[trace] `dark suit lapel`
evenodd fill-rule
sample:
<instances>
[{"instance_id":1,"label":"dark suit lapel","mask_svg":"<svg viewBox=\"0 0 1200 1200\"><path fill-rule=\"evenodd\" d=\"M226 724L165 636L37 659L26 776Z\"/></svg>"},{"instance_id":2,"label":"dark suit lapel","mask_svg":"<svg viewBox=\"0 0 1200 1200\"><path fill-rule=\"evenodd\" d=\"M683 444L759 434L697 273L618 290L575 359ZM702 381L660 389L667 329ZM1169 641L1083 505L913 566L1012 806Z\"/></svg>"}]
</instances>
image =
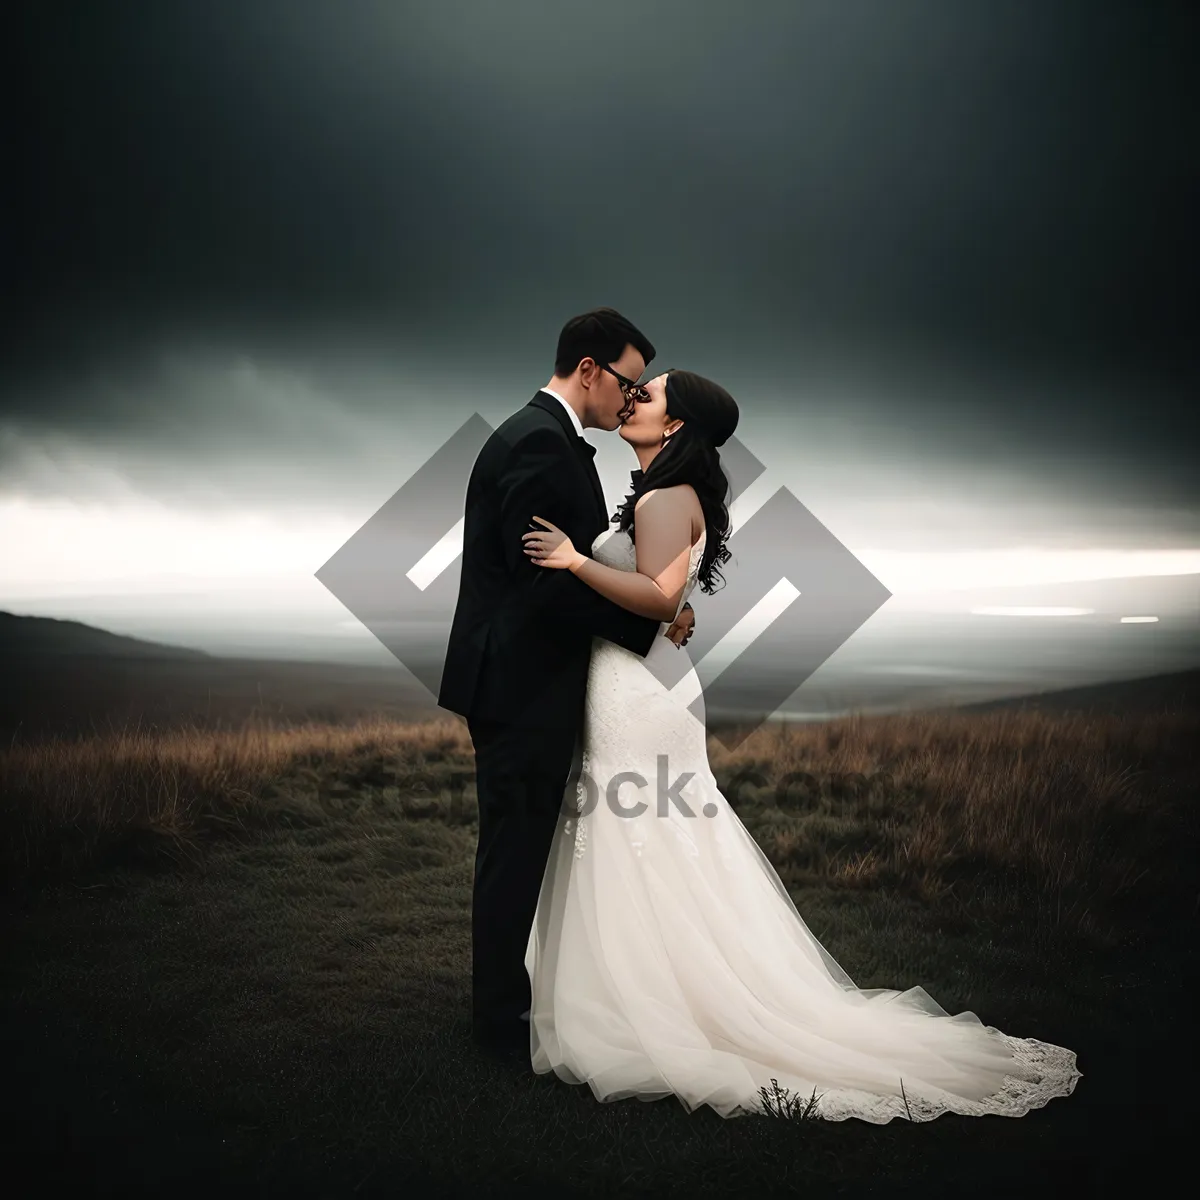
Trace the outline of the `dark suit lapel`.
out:
<instances>
[{"instance_id":1,"label":"dark suit lapel","mask_svg":"<svg viewBox=\"0 0 1200 1200\"><path fill-rule=\"evenodd\" d=\"M540 390L529 403L550 413L561 425L573 450L579 458L591 486L595 503L598 532L609 525L605 499L599 477L594 464L595 447L577 434L569 416L556 398Z\"/></svg>"}]
</instances>

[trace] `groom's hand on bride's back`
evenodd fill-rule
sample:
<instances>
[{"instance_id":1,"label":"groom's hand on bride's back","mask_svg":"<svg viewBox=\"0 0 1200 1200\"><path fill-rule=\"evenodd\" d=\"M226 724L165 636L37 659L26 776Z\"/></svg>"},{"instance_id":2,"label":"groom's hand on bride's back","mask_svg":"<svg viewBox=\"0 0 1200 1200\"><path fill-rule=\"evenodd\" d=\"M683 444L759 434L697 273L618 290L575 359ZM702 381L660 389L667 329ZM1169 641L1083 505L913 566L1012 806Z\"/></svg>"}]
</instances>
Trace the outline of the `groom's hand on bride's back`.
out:
<instances>
[{"instance_id":1,"label":"groom's hand on bride's back","mask_svg":"<svg viewBox=\"0 0 1200 1200\"><path fill-rule=\"evenodd\" d=\"M676 619L663 635L668 638L678 647L686 644L694 631L695 615L689 603L685 603Z\"/></svg>"}]
</instances>

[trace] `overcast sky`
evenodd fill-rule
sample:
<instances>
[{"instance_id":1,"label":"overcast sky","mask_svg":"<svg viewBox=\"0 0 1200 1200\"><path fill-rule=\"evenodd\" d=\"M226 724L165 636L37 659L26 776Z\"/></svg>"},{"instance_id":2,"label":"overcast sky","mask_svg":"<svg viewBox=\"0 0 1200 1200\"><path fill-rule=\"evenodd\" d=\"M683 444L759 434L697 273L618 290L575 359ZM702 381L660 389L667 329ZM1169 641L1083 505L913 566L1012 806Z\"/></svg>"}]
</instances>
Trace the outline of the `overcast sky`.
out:
<instances>
[{"instance_id":1,"label":"overcast sky","mask_svg":"<svg viewBox=\"0 0 1200 1200\"><path fill-rule=\"evenodd\" d=\"M549 378L558 329L569 315L601 303L618 306L658 344L657 368L684 366L724 382L742 405L741 441L851 548L1200 548L1194 324L1198 146L1194 6L1145 3L710 3L703 0L326 3L23 3L6 28L19 66L10 133L3 370L0 376L0 498L9 532L8 576L34 587L50 541L68 529L112 559L133 514L171 512L195 525L248 515L305 522L312 571L474 412L497 424ZM598 460L614 508L633 457L611 436ZM110 506L107 536L77 519L83 502Z\"/></svg>"}]
</instances>

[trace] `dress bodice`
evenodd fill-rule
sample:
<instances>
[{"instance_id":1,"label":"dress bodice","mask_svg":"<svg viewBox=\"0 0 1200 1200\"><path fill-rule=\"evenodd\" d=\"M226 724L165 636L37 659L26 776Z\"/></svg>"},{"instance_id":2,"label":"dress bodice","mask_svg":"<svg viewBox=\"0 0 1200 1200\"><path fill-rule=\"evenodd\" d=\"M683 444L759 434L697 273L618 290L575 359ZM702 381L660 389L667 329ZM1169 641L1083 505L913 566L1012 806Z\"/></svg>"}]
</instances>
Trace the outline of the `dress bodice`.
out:
<instances>
[{"instance_id":1,"label":"dress bodice","mask_svg":"<svg viewBox=\"0 0 1200 1200\"><path fill-rule=\"evenodd\" d=\"M613 529L601 532L592 544L592 556L598 561L622 570L636 571L636 547L628 532ZM687 579L679 604L679 610L688 599L697 581L699 567L708 532L704 530L690 552Z\"/></svg>"}]
</instances>

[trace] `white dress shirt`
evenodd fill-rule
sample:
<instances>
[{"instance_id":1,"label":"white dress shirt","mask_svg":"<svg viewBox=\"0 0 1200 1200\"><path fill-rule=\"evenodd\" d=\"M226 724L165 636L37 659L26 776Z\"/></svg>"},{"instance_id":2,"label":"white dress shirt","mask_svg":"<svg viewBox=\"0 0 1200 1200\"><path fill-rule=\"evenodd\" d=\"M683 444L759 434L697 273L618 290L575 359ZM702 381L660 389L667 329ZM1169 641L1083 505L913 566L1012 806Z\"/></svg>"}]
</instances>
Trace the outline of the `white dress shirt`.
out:
<instances>
[{"instance_id":1,"label":"white dress shirt","mask_svg":"<svg viewBox=\"0 0 1200 1200\"><path fill-rule=\"evenodd\" d=\"M548 387L543 387L540 390L556 398L563 406L566 410L578 435L583 438L583 429L581 421L579 417L572 407L568 404L562 396Z\"/></svg>"}]
</instances>

